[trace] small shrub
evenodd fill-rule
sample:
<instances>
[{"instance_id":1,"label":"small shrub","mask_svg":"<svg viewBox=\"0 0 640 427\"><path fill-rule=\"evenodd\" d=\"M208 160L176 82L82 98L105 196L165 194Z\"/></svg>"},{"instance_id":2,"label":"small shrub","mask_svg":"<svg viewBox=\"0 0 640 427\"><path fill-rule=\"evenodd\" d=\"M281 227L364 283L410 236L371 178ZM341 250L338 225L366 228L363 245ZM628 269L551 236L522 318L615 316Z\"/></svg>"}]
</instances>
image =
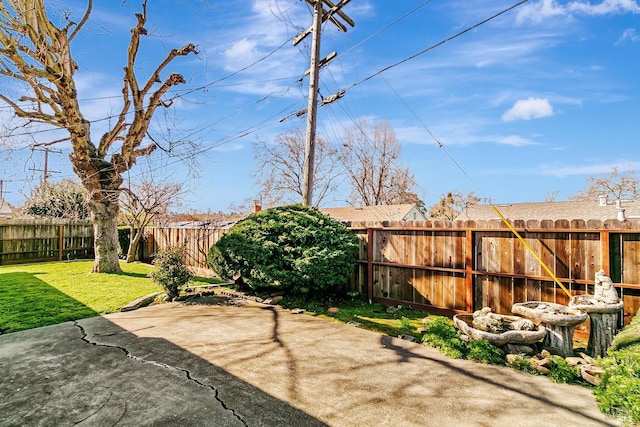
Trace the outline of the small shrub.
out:
<instances>
[{"instance_id":1,"label":"small shrub","mask_svg":"<svg viewBox=\"0 0 640 427\"><path fill-rule=\"evenodd\" d=\"M536 368L532 364L530 360L522 356L517 356L506 365L518 371L524 372L533 375L538 375L540 374Z\"/></svg>"},{"instance_id":2,"label":"small shrub","mask_svg":"<svg viewBox=\"0 0 640 427\"><path fill-rule=\"evenodd\" d=\"M164 288L167 294L169 299L173 299L179 296L180 290L192 277L192 273L186 268L184 252L183 248L175 246L171 246L156 254L153 261L154 269L149 275L153 280Z\"/></svg>"},{"instance_id":3,"label":"small shrub","mask_svg":"<svg viewBox=\"0 0 640 427\"><path fill-rule=\"evenodd\" d=\"M467 359L486 364L504 364L503 352L498 348L485 339L481 340L472 340L467 343L467 353L466 355Z\"/></svg>"},{"instance_id":4,"label":"small shrub","mask_svg":"<svg viewBox=\"0 0 640 427\"><path fill-rule=\"evenodd\" d=\"M464 357L466 353L465 345L453 324L452 320L445 317L434 317L433 320L425 324L425 332L422 341L423 345L434 347L443 354L449 357L459 359Z\"/></svg>"},{"instance_id":5,"label":"small shrub","mask_svg":"<svg viewBox=\"0 0 640 427\"><path fill-rule=\"evenodd\" d=\"M551 362L548 367L550 371L549 376L552 381L556 383L566 383L568 384L578 382L578 379L581 378L579 368L571 365L562 356L552 355L549 358Z\"/></svg>"}]
</instances>

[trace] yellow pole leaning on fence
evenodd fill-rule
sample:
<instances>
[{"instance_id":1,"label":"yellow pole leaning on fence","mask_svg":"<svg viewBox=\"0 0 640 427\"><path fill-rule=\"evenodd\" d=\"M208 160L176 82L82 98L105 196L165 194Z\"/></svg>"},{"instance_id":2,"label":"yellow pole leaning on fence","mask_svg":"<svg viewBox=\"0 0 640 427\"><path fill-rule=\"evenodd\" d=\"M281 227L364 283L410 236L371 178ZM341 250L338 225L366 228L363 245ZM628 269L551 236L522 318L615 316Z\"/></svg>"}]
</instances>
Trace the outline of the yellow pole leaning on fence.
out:
<instances>
[{"instance_id":1,"label":"yellow pole leaning on fence","mask_svg":"<svg viewBox=\"0 0 640 427\"><path fill-rule=\"evenodd\" d=\"M545 270L569 297L572 298L573 296L551 270L520 235L517 231L501 213L496 206L492 205L492 207L503 223L505 223L507 226L521 242L525 247L529 251Z\"/></svg>"}]
</instances>

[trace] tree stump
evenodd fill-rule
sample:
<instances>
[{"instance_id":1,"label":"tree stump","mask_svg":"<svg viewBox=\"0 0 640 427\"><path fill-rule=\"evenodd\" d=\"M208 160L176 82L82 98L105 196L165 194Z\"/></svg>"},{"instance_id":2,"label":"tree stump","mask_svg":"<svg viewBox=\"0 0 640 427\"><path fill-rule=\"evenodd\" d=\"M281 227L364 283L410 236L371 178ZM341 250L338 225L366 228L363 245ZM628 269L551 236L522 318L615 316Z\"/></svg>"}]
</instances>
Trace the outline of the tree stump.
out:
<instances>
[{"instance_id":1,"label":"tree stump","mask_svg":"<svg viewBox=\"0 0 640 427\"><path fill-rule=\"evenodd\" d=\"M543 342L543 347L552 353L557 354L563 357L573 356L573 336L575 328L575 325L563 326L564 325L545 324L547 332Z\"/></svg>"},{"instance_id":2,"label":"tree stump","mask_svg":"<svg viewBox=\"0 0 640 427\"><path fill-rule=\"evenodd\" d=\"M590 334L587 349L587 353L593 357L600 357L605 356L614 338L617 328L618 312L612 313L606 313L592 312L589 313L590 321Z\"/></svg>"}]
</instances>

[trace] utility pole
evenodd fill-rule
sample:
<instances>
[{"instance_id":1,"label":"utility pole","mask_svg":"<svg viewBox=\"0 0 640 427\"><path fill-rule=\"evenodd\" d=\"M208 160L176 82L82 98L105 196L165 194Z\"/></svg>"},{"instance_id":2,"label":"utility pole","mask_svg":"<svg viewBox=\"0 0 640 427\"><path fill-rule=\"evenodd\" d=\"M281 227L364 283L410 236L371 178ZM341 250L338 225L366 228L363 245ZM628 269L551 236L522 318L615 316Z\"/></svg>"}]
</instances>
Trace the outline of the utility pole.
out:
<instances>
[{"instance_id":1,"label":"utility pole","mask_svg":"<svg viewBox=\"0 0 640 427\"><path fill-rule=\"evenodd\" d=\"M305 152L303 182L303 196L302 205L311 206L313 202L313 178L315 150L316 132L317 100L319 84L319 74L320 64L324 65L331 59L336 56L335 51L325 58L319 61L322 23L328 19L342 31L346 32L347 28L338 18L342 18L347 24L353 27L355 23L339 9L351 1L349 0L342 0L335 4L328 0L306 0L306 2L314 7L313 22L311 27L296 37L293 42L294 47L309 34L312 33L312 45L309 72L310 76L307 115L307 124L305 144ZM325 10L324 5L328 5L328 10Z\"/></svg>"},{"instance_id":2,"label":"utility pole","mask_svg":"<svg viewBox=\"0 0 640 427\"><path fill-rule=\"evenodd\" d=\"M50 148L46 146L42 149L37 149L40 151L44 151L45 158L44 159L44 169L39 169L31 168L29 169L35 172L43 172L42 183L46 183L48 179L52 173L62 173L59 171L50 171L48 166L49 154L51 152L59 154L62 152L56 151L50 149ZM45 144L34 144L34 150L38 147L39 147Z\"/></svg>"}]
</instances>

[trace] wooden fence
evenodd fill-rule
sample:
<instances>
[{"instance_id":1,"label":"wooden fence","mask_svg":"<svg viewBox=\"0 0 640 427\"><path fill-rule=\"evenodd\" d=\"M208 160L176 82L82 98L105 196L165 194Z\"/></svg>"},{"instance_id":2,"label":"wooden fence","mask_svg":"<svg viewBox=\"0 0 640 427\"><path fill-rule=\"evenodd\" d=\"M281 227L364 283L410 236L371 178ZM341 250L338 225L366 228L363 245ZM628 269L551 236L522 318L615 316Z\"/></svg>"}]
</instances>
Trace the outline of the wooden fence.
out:
<instances>
[{"instance_id":1,"label":"wooden fence","mask_svg":"<svg viewBox=\"0 0 640 427\"><path fill-rule=\"evenodd\" d=\"M173 245L184 246L186 250L186 263L196 271L203 274L208 273L207 257L210 247L214 245L227 230L227 229L192 226L190 227L152 227L147 229L142 243L141 259L146 262L151 262L154 254L161 250Z\"/></svg>"},{"instance_id":2,"label":"wooden fence","mask_svg":"<svg viewBox=\"0 0 640 427\"><path fill-rule=\"evenodd\" d=\"M93 230L91 222L77 221L33 220L13 220L0 223L0 265L54 261L59 261L71 259L90 259L94 257Z\"/></svg>"},{"instance_id":3,"label":"wooden fence","mask_svg":"<svg viewBox=\"0 0 640 427\"><path fill-rule=\"evenodd\" d=\"M377 224L353 223L349 226L360 240L359 261L347 287L374 301L390 304L403 304L437 313L451 315L458 312L470 312L487 305L497 313L508 314L515 302L540 301L568 304L569 298L511 231L499 221L473 222L424 221ZM527 243L559 279L571 294L593 293L594 274L602 268L613 279L624 300L624 322L628 323L640 307L640 226L638 221L561 221L514 221L514 226ZM153 228L148 231L142 258L148 261L151 255L169 244L186 245L189 265L206 270L206 256L209 249L227 230L195 228Z\"/></svg>"},{"instance_id":4,"label":"wooden fence","mask_svg":"<svg viewBox=\"0 0 640 427\"><path fill-rule=\"evenodd\" d=\"M389 304L402 304L450 315L459 312L470 312L487 305L497 313L508 314L514 302L541 301L568 304L569 297L515 235L500 222L433 222L387 224L383 227L369 227L365 224L351 224L361 243L358 268L348 286L373 300ZM624 322L628 324L640 307L640 229L637 223L613 221L527 221L517 221L513 224L525 241L550 269L572 295L593 293L594 275L602 268L614 281L624 300Z\"/></svg>"}]
</instances>

